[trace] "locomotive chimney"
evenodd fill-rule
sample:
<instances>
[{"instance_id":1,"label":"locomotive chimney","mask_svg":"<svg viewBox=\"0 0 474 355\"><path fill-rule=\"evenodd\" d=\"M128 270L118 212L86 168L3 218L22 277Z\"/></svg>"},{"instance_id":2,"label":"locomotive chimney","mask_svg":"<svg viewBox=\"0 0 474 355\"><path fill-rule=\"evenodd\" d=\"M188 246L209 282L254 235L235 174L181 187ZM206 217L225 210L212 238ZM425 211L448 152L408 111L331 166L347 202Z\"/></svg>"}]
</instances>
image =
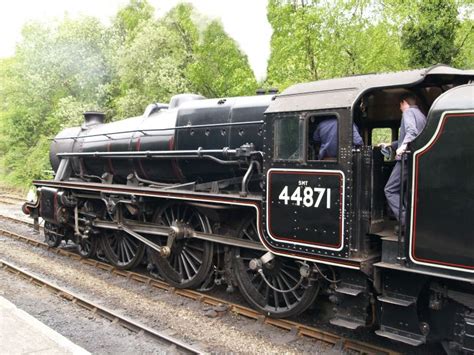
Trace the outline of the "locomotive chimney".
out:
<instances>
[{"instance_id":1,"label":"locomotive chimney","mask_svg":"<svg viewBox=\"0 0 474 355\"><path fill-rule=\"evenodd\" d=\"M83 113L84 117L84 125L87 127L99 124L103 124L105 119L105 114L100 112L85 112Z\"/></svg>"}]
</instances>

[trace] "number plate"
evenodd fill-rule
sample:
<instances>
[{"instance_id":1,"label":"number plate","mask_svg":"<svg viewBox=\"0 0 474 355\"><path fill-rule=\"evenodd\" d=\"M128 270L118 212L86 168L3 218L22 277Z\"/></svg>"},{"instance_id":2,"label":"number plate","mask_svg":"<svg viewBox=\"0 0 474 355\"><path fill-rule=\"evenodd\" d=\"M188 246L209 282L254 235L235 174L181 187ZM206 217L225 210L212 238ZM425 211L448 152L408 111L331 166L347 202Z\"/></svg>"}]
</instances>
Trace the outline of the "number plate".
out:
<instances>
[{"instance_id":1,"label":"number plate","mask_svg":"<svg viewBox=\"0 0 474 355\"><path fill-rule=\"evenodd\" d=\"M283 242L288 242L303 246L317 247L322 249L341 250L343 246L344 222L344 175L342 171L328 170L307 170L271 169L267 176L267 232L272 239Z\"/></svg>"}]
</instances>

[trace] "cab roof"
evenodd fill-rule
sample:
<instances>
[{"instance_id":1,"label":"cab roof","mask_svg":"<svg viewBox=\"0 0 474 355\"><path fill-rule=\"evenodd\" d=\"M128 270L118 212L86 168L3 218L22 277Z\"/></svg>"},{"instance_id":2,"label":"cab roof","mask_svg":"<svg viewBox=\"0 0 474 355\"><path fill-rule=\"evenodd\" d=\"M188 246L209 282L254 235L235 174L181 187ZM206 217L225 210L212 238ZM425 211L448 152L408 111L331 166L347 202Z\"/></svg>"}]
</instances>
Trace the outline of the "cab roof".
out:
<instances>
[{"instance_id":1,"label":"cab roof","mask_svg":"<svg viewBox=\"0 0 474 355\"><path fill-rule=\"evenodd\" d=\"M360 75L292 85L274 98L265 112L265 114L333 109L338 108L351 108L363 94L374 89L381 88L386 88L407 87L414 86L430 78L441 80L439 84L447 84L451 83L456 79L462 79L466 82L474 79L474 70L461 70L445 65L438 65L428 68L405 71L387 73Z\"/></svg>"}]
</instances>

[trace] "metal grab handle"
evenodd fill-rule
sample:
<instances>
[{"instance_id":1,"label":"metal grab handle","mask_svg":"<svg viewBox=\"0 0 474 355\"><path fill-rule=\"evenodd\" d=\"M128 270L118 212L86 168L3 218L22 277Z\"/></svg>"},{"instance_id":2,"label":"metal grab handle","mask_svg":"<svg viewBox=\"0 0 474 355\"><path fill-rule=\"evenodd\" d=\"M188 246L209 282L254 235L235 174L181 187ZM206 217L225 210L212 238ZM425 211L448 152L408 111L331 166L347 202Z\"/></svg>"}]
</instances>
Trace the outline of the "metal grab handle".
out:
<instances>
[{"instance_id":1,"label":"metal grab handle","mask_svg":"<svg viewBox=\"0 0 474 355\"><path fill-rule=\"evenodd\" d=\"M404 196L405 192L404 187L405 180L404 182L405 163L406 159L405 159L410 152L406 150L401 156L400 183L399 211L398 226L399 226L398 233L398 255L397 259L402 266L405 262L406 258L404 254L405 250L405 236L401 233L403 233L403 228L402 219L404 203ZM406 226L406 220L405 222L405 228Z\"/></svg>"}]
</instances>

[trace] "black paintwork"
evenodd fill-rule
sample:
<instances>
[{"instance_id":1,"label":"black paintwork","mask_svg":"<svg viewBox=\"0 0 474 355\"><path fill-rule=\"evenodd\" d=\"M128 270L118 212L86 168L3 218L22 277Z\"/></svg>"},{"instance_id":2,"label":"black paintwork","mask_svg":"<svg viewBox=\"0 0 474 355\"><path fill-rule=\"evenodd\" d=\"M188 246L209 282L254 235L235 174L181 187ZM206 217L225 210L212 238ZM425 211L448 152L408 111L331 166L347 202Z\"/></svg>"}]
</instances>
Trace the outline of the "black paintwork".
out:
<instances>
[{"instance_id":1,"label":"black paintwork","mask_svg":"<svg viewBox=\"0 0 474 355\"><path fill-rule=\"evenodd\" d=\"M271 99L271 95L251 97L239 97L228 99L214 99L206 100L196 99L185 102L177 108L155 112L148 116L135 117L107 124L84 125L80 128L70 128L59 133L51 146L50 156L53 169L57 170L59 163L56 153L63 152L89 152L195 150L199 148L208 149L237 148L246 143L253 143L258 151L262 146L262 127L263 114ZM76 175L100 176L105 172L112 174L115 182L124 183L128 175L134 171L140 178L159 182L208 181L243 175L246 171L234 166L223 166L210 161L182 160L178 162L173 160L139 159L138 160L89 158L73 158L73 167Z\"/></svg>"},{"instance_id":2,"label":"black paintwork","mask_svg":"<svg viewBox=\"0 0 474 355\"><path fill-rule=\"evenodd\" d=\"M474 130L474 85L467 85L450 90L438 99L431 109L426 129L411 146L412 152L417 152L411 159L413 184L409 184L410 188L409 193L413 193L414 203L409 206L413 209L412 229L410 235L412 250L411 258L415 261L470 270L474 270L474 251L472 247L474 232L474 221L473 217L474 205L474 146L473 142ZM431 137L435 137L430 146Z\"/></svg>"},{"instance_id":3,"label":"black paintwork","mask_svg":"<svg viewBox=\"0 0 474 355\"><path fill-rule=\"evenodd\" d=\"M39 212L41 217L46 221L53 223L58 223L58 198L57 193L58 195L58 190L54 188L42 187L41 189L41 193L40 208Z\"/></svg>"}]
</instances>

